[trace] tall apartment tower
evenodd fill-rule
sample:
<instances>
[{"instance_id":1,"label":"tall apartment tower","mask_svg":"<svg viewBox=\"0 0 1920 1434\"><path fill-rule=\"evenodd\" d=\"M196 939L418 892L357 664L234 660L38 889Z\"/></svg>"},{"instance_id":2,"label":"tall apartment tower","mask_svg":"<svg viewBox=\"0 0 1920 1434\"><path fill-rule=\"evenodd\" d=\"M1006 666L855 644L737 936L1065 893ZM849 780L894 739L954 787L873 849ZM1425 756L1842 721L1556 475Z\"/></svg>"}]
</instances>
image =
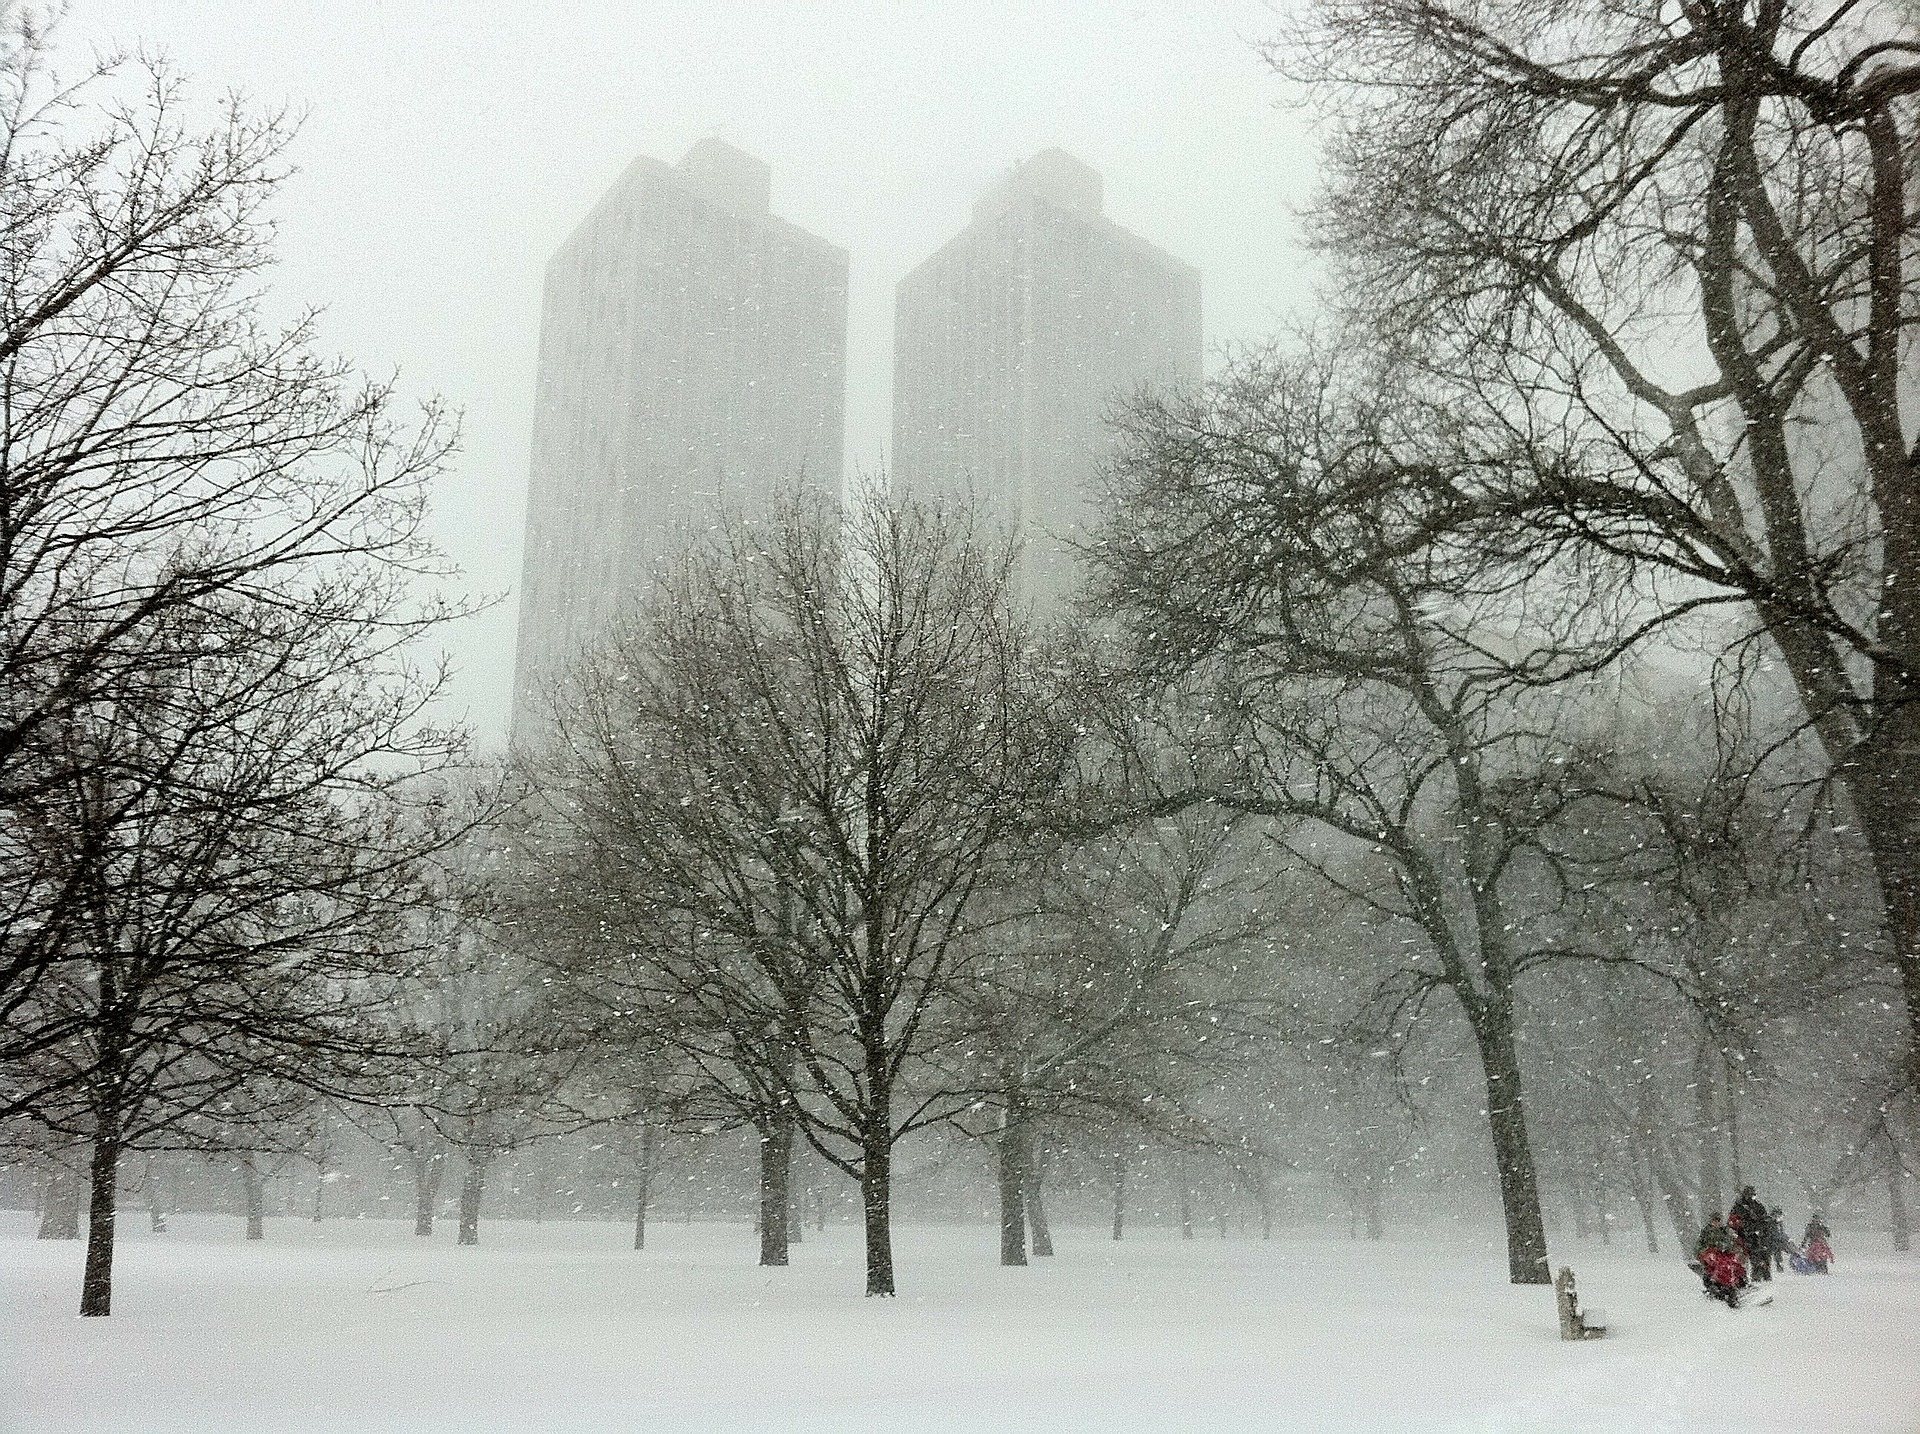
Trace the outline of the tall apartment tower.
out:
<instances>
[{"instance_id":1,"label":"tall apartment tower","mask_svg":"<svg viewBox=\"0 0 1920 1434\"><path fill-rule=\"evenodd\" d=\"M1107 422L1115 407L1143 389L1197 384L1203 363L1199 272L1103 217L1100 174L1060 150L1047 150L1018 167L975 205L971 224L899 283L896 301L892 475L901 492L970 497L983 518L1021 530L1026 543L1026 580L1035 598L1056 597L1072 577L1071 542L1084 537L1093 514L1089 489L1111 447Z\"/></svg>"},{"instance_id":2,"label":"tall apartment tower","mask_svg":"<svg viewBox=\"0 0 1920 1434\"><path fill-rule=\"evenodd\" d=\"M716 139L698 142L676 167L643 157L634 162L552 257L545 278L516 662L513 725L518 738L538 724L542 688L653 576L660 562L724 511L750 517L778 491L800 483L837 495L842 475L848 272L847 252L771 214L769 166Z\"/></svg>"}]
</instances>

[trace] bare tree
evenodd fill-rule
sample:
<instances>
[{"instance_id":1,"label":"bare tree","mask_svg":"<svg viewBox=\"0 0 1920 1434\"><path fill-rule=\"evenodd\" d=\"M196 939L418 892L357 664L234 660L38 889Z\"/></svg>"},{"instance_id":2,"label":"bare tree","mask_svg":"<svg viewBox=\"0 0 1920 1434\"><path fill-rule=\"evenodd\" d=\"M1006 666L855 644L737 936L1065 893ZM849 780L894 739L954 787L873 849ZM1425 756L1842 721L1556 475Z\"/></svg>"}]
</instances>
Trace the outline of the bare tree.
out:
<instances>
[{"instance_id":1,"label":"bare tree","mask_svg":"<svg viewBox=\"0 0 1920 1434\"><path fill-rule=\"evenodd\" d=\"M1230 819L1198 809L1062 847L1014 887L984 894L969 928L984 951L968 963L960 1010L974 1029L965 1047L978 1067L965 1077L997 1111L990 1134L998 1162L1002 1265L1025 1265L1031 1224L1035 1254L1051 1254L1042 1201L1044 1140L1069 1140L1075 1128L1123 1121L1137 1133L1203 1139L1186 1093L1220 1078L1265 1030L1264 963L1257 955L1271 924L1247 850L1259 838Z\"/></svg>"},{"instance_id":2,"label":"bare tree","mask_svg":"<svg viewBox=\"0 0 1920 1434\"><path fill-rule=\"evenodd\" d=\"M313 1092L364 1093L402 1052L366 1014L398 951L398 918L413 899L416 863L447 838L435 824L411 819L409 794L421 773L457 760L458 738L417 722L422 689L391 651L390 613L378 603L348 620L223 601L221 607L176 611L154 627L142 674L38 732L35 745L55 740L61 781L16 798L11 813L43 865L70 894L62 954L13 1011L4 1090L7 1110L90 1144L92 1197L83 1314L108 1313L117 1169L124 1150L177 1145L206 1149L232 1145L231 1127L282 1121L306 1110Z\"/></svg>"},{"instance_id":3,"label":"bare tree","mask_svg":"<svg viewBox=\"0 0 1920 1434\"><path fill-rule=\"evenodd\" d=\"M1471 1029L1485 1074L1487 1109L1516 1283L1548 1279L1534 1152L1527 1128L1518 1037L1520 983L1527 972L1580 954L1514 892L1540 859L1551 828L1581 795L1563 779L1579 749L1571 695L1554 681L1577 676L1612 614L1589 614L1560 579L1490 526L1454 526L1460 469L1506 461L1449 417L1396 389L1392 370L1357 373L1341 364L1254 356L1197 399L1146 404L1135 413L1114 471L1111 514L1097 555L1096 602L1126 624L1130 667L1149 683L1171 684L1173 745L1188 755L1168 772L1134 759L1124 781L1159 785L1146 810L1174 810L1196 802L1300 825L1285 851L1329 885L1421 937L1422 947L1381 986L1383 1028L1404 1027L1437 991L1451 998ZM1375 879L1354 882L1339 868L1352 855L1371 863ZM1111 743L1123 755L1136 721Z\"/></svg>"},{"instance_id":4,"label":"bare tree","mask_svg":"<svg viewBox=\"0 0 1920 1434\"><path fill-rule=\"evenodd\" d=\"M396 1129L416 1175L418 1233L430 1233L425 1182L436 1190L447 1156L456 1151L464 1157L456 1243L477 1245L488 1178L502 1157L591 1122L568 1089L589 1065L594 1051L569 1021L545 968L513 936L509 895L517 816L502 810L488 782L468 781L445 796L442 824L457 837L418 865L421 900L409 913L409 963L391 1008L398 1037L414 1055L402 1074L406 1115Z\"/></svg>"},{"instance_id":5,"label":"bare tree","mask_svg":"<svg viewBox=\"0 0 1920 1434\"><path fill-rule=\"evenodd\" d=\"M587 1072L594 1118L634 1128L642 1141L640 1165L647 1165L646 1140L685 1123L709 1135L742 1125L755 1131L759 1156L758 1258L764 1266L786 1266L792 1234L791 1176L796 1120L789 1068L794 1059L785 1030L760 1023L713 989L701 974L715 963L732 964L730 948L663 900L645 868L636 869L624 849L594 840L568 841L538 834L518 905L515 942L554 977L569 1038L593 1053Z\"/></svg>"},{"instance_id":6,"label":"bare tree","mask_svg":"<svg viewBox=\"0 0 1920 1434\"><path fill-rule=\"evenodd\" d=\"M726 1047L693 1048L785 1093L792 1116L821 1156L862 1184L868 1294L892 1295L891 1160L902 1136L948 1118L964 1098L930 1075L950 1038L949 1003L967 954L966 918L973 895L1007 868L1014 842L1057 782L1073 735L1038 646L1013 608L1011 551L984 543L963 520L866 492L846 514L796 498L760 525L726 527L585 670L576 698L557 716L556 806L583 846L615 854L641 886L631 909L652 908L655 938L628 952L649 983L698 1015L677 1029L725 1034Z\"/></svg>"},{"instance_id":7,"label":"bare tree","mask_svg":"<svg viewBox=\"0 0 1920 1434\"><path fill-rule=\"evenodd\" d=\"M1908 1059L1920 1063L1920 561L1920 448L1911 443L1915 352L1914 144L1920 133L1920 47L1909 10L1873 0L1703 0L1699 3L1528 0L1499 6L1431 0L1342 0L1322 5L1298 41L1269 51L1276 63L1329 88L1336 119L1320 233L1356 306L1394 342L1425 357L1436 386L1504 423L1520 443L1556 459L1464 482L1462 492L1532 523L1545 538L1624 561L1643 606L1636 638L1709 606L1738 605L1779 656L1872 863L1912 1033Z\"/></svg>"},{"instance_id":8,"label":"bare tree","mask_svg":"<svg viewBox=\"0 0 1920 1434\"><path fill-rule=\"evenodd\" d=\"M35 10L22 4L0 16L0 1030L17 1056L15 1014L66 947L78 867L51 876L15 824L15 804L73 784L76 753L60 728L141 685L159 634L209 605L325 616L333 602L362 606L371 584L445 575L447 566L422 535L426 489L454 441L447 419L432 404L414 418L401 414L391 385L364 381L347 363L315 354L309 318L272 330L257 319L261 274L272 258L269 207L284 173L292 129L279 114L255 115L237 102L204 108L162 63L109 58L77 80L56 76ZM342 586L342 564L358 572L359 595Z\"/></svg>"}]
</instances>

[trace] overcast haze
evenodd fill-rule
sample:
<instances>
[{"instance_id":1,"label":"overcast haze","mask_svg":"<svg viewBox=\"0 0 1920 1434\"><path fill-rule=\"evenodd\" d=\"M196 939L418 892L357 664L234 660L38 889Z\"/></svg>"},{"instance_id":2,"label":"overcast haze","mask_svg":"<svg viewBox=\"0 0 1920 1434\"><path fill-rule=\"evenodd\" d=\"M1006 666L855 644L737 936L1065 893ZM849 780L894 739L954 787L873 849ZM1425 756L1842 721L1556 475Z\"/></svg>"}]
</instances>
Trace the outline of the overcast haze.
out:
<instances>
[{"instance_id":1,"label":"overcast haze","mask_svg":"<svg viewBox=\"0 0 1920 1434\"><path fill-rule=\"evenodd\" d=\"M439 392L464 410L464 450L437 503L444 541L479 589L504 593L518 581L542 267L556 246L636 154L675 161L695 139L714 134L770 162L775 212L851 251L847 454L853 468L882 461L889 435L893 285L967 222L973 198L1011 163L1058 144L1103 172L1107 215L1201 270L1208 349L1265 336L1307 296L1294 212L1312 188L1309 126L1252 46L1278 24L1271 4L802 4L728 7L704 4L276 3L240 6L213 0L80 0L66 35L74 44L140 39L164 50L201 90L239 89L258 103L287 102L307 115L294 153L301 171L279 201L283 261L272 283L279 303L325 302L323 339L375 372L397 365L408 392ZM454 639L458 697L489 744L504 734L511 680L514 605L504 601Z\"/></svg>"},{"instance_id":2,"label":"overcast haze","mask_svg":"<svg viewBox=\"0 0 1920 1434\"><path fill-rule=\"evenodd\" d=\"M1920 254L1920 9L1890 0L0 0L0 1431L1000 1431L1727 1434L1920 1430Z\"/></svg>"}]
</instances>

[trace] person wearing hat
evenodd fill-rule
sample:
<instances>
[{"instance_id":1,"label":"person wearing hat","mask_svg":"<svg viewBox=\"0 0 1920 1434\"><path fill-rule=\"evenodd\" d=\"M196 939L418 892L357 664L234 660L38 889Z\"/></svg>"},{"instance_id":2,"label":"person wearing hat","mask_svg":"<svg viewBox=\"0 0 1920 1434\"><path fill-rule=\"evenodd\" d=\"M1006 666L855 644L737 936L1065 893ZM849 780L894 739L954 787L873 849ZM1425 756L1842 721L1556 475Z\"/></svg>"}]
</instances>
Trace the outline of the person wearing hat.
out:
<instances>
[{"instance_id":1,"label":"person wearing hat","mask_svg":"<svg viewBox=\"0 0 1920 1434\"><path fill-rule=\"evenodd\" d=\"M1771 1223L1766 1208L1758 1199L1753 1186L1745 1185L1730 1211L1727 1223L1737 1237L1745 1255L1751 1277L1755 1280L1770 1280L1772 1273Z\"/></svg>"}]
</instances>

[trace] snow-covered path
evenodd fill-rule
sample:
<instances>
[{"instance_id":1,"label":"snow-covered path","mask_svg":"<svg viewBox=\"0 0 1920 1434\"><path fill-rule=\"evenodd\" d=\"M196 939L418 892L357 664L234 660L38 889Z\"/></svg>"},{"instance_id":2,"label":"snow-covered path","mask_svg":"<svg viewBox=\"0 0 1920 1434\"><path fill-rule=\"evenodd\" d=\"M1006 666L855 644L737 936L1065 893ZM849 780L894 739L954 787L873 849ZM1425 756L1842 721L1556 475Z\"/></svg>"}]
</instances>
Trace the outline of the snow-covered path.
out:
<instances>
[{"instance_id":1,"label":"snow-covered path","mask_svg":"<svg viewBox=\"0 0 1920 1434\"><path fill-rule=\"evenodd\" d=\"M549 1430L1156 1430L1793 1431L1920 1431L1920 1258L1848 1258L1832 1278L1780 1280L1774 1306L1735 1313L1708 1306L1674 1263L1562 1244L1588 1303L1606 1308L1615 1335L1577 1346L1557 1340L1550 1292L1505 1286L1497 1248L1472 1241L1401 1239L1374 1246L1313 1237L1183 1242L1149 1230L1117 1246L1091 1232L1064 1232L1059 1256L1024 1270L1000 1270L991 1229L907 1228L898 1239L903 1296L891 1303L860 1299L857 1234L841 1227L796 1248L792 1269L760 1272L744 1229L661 1224L637 1256L618 1225L491 1222L478 1250L416 1239L399 1223L271 1221L266 1243L244 1244L236 1220L185 1217L160 1238L130 1218L111 1320L77 1319L78 1247L35 1242L24 1216L0 1215L0 1429L12 1431Z\"/></svg>"}]
</instances>

